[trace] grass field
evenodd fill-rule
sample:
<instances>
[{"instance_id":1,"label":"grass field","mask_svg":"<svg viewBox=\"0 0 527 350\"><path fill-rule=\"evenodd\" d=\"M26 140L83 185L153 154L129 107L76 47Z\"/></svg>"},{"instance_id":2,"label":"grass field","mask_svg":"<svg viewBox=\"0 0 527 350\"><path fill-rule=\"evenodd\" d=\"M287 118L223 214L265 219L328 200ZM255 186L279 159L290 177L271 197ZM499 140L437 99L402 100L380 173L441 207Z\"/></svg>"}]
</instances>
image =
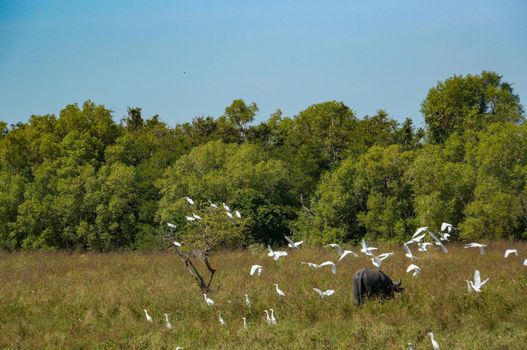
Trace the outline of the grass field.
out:
<instances>
[{"instance_id":1,"label":"grass field","mask_svg":"<svg viewBox=\"0 0 527 350\"><path fill-rule=\"evenodd\" d=\"M394 251L395 255L384 262L383 270L395 280L402 276L405 291L393 300L383 302L371 300L361 307L355 306L352 293L352 277L355 270L373 265L363 254L359 258L347 257L338 264L337 274L333 275L328 269L312 270L299 261L321 262L329 259L336 261L335 251L325 249L302 249L290 252L290 256L275 262L262 251L217 253L211 261L218 270L215 285L221 288L210 295L217 305L207 306L197 286L173 252L142 253L136 252L98 254L94 253L38 252L0 253L0 348L15 349L129 349L175 349L177 345L187 349L404 349L410 341L416 349L432 349L428 332L433 331L442 349L527 349L527 267L521 264L527 256L527 244L518 242L495 242L489 244L486 255L480 256L478 249L465 249L459 244L449 244L449 254L434 250L428 253L413 252L422 259L413 262L421 267L422 274L414 278L404 272L410 263L399 246L382 246L379 252ZM483 279L491 277L481 294L467 292L465 279L472 279L475 268L479 269ZM263 309L274 308L278 321L276 326L266 325ZM313 291L313 287L336 290L335 295L323 300ZM249 267L255 263L263 265L264 270L261 277L249 277ZM519 257L503 258L504 249L518 248ZM164 326L162 313L168 313L174 328L168 331ZM287 296L280 301L273 284L277 282ZM146 322L143 311L145 307L154 319L153 324ZM245 292L251 297L252 305L249 309L243 300ZM219 325L218 310L227 323L226 328ZM248 319L248 331L242 328L242 316Z\"/></svg>"}]
</instances>

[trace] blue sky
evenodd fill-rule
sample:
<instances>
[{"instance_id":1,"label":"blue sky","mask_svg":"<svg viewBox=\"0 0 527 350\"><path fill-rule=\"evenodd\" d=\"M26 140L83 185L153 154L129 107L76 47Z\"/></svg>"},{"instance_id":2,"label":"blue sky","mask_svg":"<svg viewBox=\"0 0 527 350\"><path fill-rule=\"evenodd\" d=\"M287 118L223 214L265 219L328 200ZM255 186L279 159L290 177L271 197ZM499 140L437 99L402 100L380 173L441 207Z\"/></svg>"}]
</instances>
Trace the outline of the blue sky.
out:
<instances>
[{"instance_id":1,"label":"blue sky","mask_svg":"<svg viewBox=\"0 0 527 350\"><path fill-rule=\"evenodd\" d=\"M266 120L271 113L280 107L286 116L292 116L312 104L328 100L343 101L361 116L374 114L380 108L386 109L391 116L399 120L409 117L421 126L420 104L430 87L454 74L476 74L484 70L496 71L512 84L523 103L527 106L527 0L414 1L410 0L322 0L216 1L194 0L166 1L0 1L0 119L12 123L27 121L31 114L58 113L65 105L90 99L114 111L114 120L119 120L130 106L142 107L145 116L157 114L171 126L202 115L220 116L233 99L242 98L259 106L258 121Z\"/></svg>"}]
</instances>

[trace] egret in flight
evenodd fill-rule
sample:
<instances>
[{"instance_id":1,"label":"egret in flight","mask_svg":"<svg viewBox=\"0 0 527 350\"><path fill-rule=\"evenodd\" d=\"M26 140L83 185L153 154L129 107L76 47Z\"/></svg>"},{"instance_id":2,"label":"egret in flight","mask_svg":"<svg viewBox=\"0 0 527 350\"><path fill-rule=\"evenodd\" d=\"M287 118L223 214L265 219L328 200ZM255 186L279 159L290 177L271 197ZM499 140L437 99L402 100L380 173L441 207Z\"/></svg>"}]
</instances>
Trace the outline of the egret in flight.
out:
<instances>
[{"instance_id":1,"label":"egret in flight","mask_svg":"<svg viewBox=\"0 0 527 350\"><path fill-rule=\"evenodd\" d=\"M262 272L263 269L261 265L252 265L250 270L250 274L252 277L255 273L256 272L258 276L260 276Z\"/></svg>"}]
</instances>

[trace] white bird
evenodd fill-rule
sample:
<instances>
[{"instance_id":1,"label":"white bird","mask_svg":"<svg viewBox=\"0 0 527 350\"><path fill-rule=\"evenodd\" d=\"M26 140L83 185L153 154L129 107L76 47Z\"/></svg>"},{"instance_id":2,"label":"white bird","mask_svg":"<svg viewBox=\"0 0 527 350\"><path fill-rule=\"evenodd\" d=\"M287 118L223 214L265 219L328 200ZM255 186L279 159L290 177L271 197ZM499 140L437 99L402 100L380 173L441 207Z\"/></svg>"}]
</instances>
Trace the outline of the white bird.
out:
<instances>
[{"instance_id":1,"label":"white bird","mask_svg":"<svg viewBox=\"0 0 527 350\"><path fill-rule=\"evenodd\" d=\"M148 313L146 309L142 310L144 311L146 319L149 322L153 322L153 319L152 318Z\"/></svg>"},{"instance_id":2,"label":"white bird","mask_svg":"<svg viewBox=\"0 0 527 350\"><path fill-rule=\"evenodd\" d=\"M319 265L315 263L307 262L301 262L301 264L306 264L310 267L316 269L320 266Z\"/></svg>"},{"instance_id":3,"label":"white bird","mask_svg":"<svg viewBox=\"0 0 527 350\"><path fill-rule=\"evenodd\" d=\"M251 303L249 299L248 294L245 294L245 301L247 306L250 307L251 307Z\"/></svg>"},{"instance_id":4,"label":"white bird","mask_svg":"<svg viewBox=\"0 0 527 350\"><path fill-rule=\"evenodd\" d=\"M325 246L326 247L331 247L336 249L337 254L339 257L338 263L339 262L345 257L350 254L354 256L354 257L358 257L358 255L354 252L350 250L343 250L343 248L339 245L335 243L332 243Z\"/></svg>"},{"instance_id":5,"label":"white bird","mask_svg":"<svg viewBox=\"0 0 527 350\"><path fill-rule=\"evenodd\" d=\"M424 233L411 239L410 241L406 242L406 244L416 243L419 244L423 239L426 235L426 233Z\"/></svg>"},{"instance_id":6,"label":"white bird","mask_svg":"<svg viewBox=\"0 0 527 350\"><path fill-rule=\"evenodd\" d=\"M266 321L270 326L272 322L271 323L271 319L269 315L268 310L264 310L264 311L266 315Z\"/></svg>"},{"instance_id":7,"label":"white bird","mask_svg":"<svg viewBox=\"0 0 527 350\"><path fill-rule=\"evenodd\" d=\"M517 250L515 249L507 249L505 252L504 257L506 258L511 254L515 254L517 257Z\"/></svg>"},{"instance_id":8,"label":"white bird","mask_svg":"<svg viewBox=\"0 0 527 350\"><path fill-rule=\"evenodd\" d=\"M281 297L285 297L285 293L278 287L278 284L275 284L276 291L279 296Z\"/></svg>"},{"instance_id":9,"label":"white bird","mask_svg":"<svg viewBox=\"0 0 527 350\"><path fill-rule=\"evenodd\" d=\"M430 336L432 345L434 350L440 350L440 347L438 343L434 338L434 334L431 332L427 334Z\"/></svg>"},{"instance_id":10,"label":"white bird","mask_svg":"<svg viewBox=\"0 0 527 350\"><path fill-rule=\"evenodd\" d=\"M288 243L288 247L294 249L298 249L300 245L304 244L303 243L303 241L294 242L290 237L286 236L284 236L285 239Z\"/></svg>"},{"instance_id":11,"label":"white bird","mask_svg":"<svg viewBox=\"0 0 527 350\"><path fill-rule=\"evenodd\" d=\"M485 254L485 250L484 249L487 245L482 244L478 243L469 243L464 246L464 248L479 248L480 251L480 255L484 255Z\"/></svg>"},{"instance_id":12,"label":"white bird","mask_svg":"<svg viewBox=\"0 0 527 350\"><path fill-rule=\"evenodd\" d=\"M413 350L413 346L411 342L410 342L406 345L408 346L407 349L408 350Z\"/></svg>"},{"instance_id":13,"label":"white bird","mask_svg":"<svg viewBox=\"0 0 527 350\"><path fill-rule=\"evenodd\" d=\"M174 224L169 222L167 222L167 226L171 228L175 229L178 227Z\"/></svg>"},{"instance_id":14,"label":"white bird","mask_svg":"<svg viewBox=\"0 0 527 350\"><path fill-rule=\"evenodd\" d=\"M447 233L451 233L452 229L453 229L453 225L445 222L443 222L441 226L441 231L444 232L446 231Z\"/></svg>"},{"instance_id":15,"label":"white bird","mask_svg":"<svg viewBox=\"0 0 527 350\"><path fill-rule=\"evenodd\" d=\"M272 325L276 325L277 323L277 321L274 315L274 311L271 307L270 312L271 310L270 320L271 318L271 323Z\"/></svg>"},{"instance_id":16,"label":"white bird","mask_svg":"<svg viewBox=\"0 0 527 350\"><path fill-rule=\"evenodd\" d=\"M369 256L373 256L372 252L370 251L378 249L375 247L368 247L368 246L363 238L361 242L362 249L361 247L361 252Z\"/></svg>"},{"instance_id":17,"label":"white bird","mask_svg":"<svg viewBox=\"0 0 527 350\"><path fill-rule=\"evenodd\" d=\"M221 316L221 314L218 310L218 315L219 321L221 325L222 326L226 326L226 323Z\"/></svg>"},{"instance_id":18,"label":"white bird","mask_svg":"<svg viewBox=\"0 0 527 350\"><path fill-rule=\"evenodd\" d=\"M186 220L189 221L196 221L196 218L192 216L186 216Z\"/></svg>"},{"instance_id":19,"label":"white bird","mask_svg":"<svg viewBox=\"0 0 527 350\"><path fill-rule=\"evenodd\" d=\"M472 292L472 286L471 288L470 281L468 280L466 280L468 292Z\"/></svg>"},{"instance_id":20,"label":"white bird","mask_svg":"<svg viewBox=\"0 0 527 350\"><path fill-rule=\"evenodd\" d=\"M416 258L417 260L417 257L414 257L410 249L406 243L403 246L403 247L405 251L405 256L409 258L409 259L413 259Z\"/></svg>"},{"instance_id":21,"label":"white bird","mask_svg":"<svg viewBox=\"0 0 527 350\"><path fill-rule=\"evenodd\" d=\"M412 237L413 238L414 238L418 236L423 232L429 229L427 228L429 227L422 227L418 228Z\"/></svg>"},{"instance_id":22,"label":"white bird","mask_svg":"<svg viewBox=\"0 0 527 350\"><path fill-rule=\"evenodd\" d=\"M420 274L421 270L417 265L413 264L409 265L406 271L407 273L412 272L413 272L412 276L414 277Z\"/></svg>"},{"instance_id":23,"label":"white bird","mask_svg":"<svg viewBox=\"0 0 527 350\"><path fill-rule=\"evenodd\" d=\"M471 286L473 290L479 293L481 292L481 288L489 279L488 277L485 281L481 281L480 274L479 270L475 270L474 277L474 281L469 281Z\"/></svg>"},{"instance_id":24,"label":"white bird","mask_svg":"<svg viewBox=\"0 0 527 350\"><path fill-rule=\"evenodd\" d=\"M194 205L194 202L190 197L186 196L185 198L190 205Z\"/></svg>"},{"instance_id":25,"label":"white bird","mask_svg":"<svg viewBox=\"0 0 527 350\"><path fill-rule=\"evenodd\" d=\"M207 304L207 305L211 306L214 305L214 301L211 298L207 297L208 296L204 293L203 295L205 300Z\"/></svg>"},{"instance_id":26,"label":"white bird","mask_svg":"<svg viewBox=\"0 0 527 350\"><path fill-rule=\"evenodd\" d=\"M379 270L381 269L382 261L382 260L375 256L374 255L372 259L371 257L372 264Z\"/></svg>"},{"instance_id":27,"label":"white bird","mask_svg":"<svg viewBox=\"0 0 527 350\"><path fill-rule=\"evenodd\" d=\"M392 252L389 253L384 253L379 255L378 258L382 261L391 256L395 254Z\"/></svg>"},{"instance_id":28,"label":"white bird","mask_svg":"<svg viewBox=\"0 0 527 350\"><path fill-rule=\"evenodd\" d=\"M168 314L166 313L164 314L165 318L165 325L167 329L171 329L173 328L171 323L170 322L168 318Z\"/></svg>"},{"instance_id":29,"label":"white bird","mask_svg":"<svg viewBox=\"0 0 527 350\"><path fill-rule=\"evenodd\" d=\"M250 274L251 276L254 275L255 272L257 272L257 275L260 276L262 272L263 269L261 265L252 265L250 270Z\"/></svg>"},{"instance_id":30,"label":"white bird","mask_svg":"<svg viewBox=\"0 0 527 350\"><path fill-rule=\"evenodd\" d=\"M439 232L440 237L438 238L442 241L448 241L450 236L450 234L448 233Z\"/></svg>"},{"instance_id":31,"label":"white bird","mask_svg":"<svg viewBox=\"0 0 527 350\"><path fill-rule=\"evenodd\" d=\"M239 218L241 218L241 214L237 209L235 212L235 215Z\"/></svg>"},{"instance_id":32,"label":"white bird","mask_svg":"<svg viewBox=\"0 0 527 350\"><path fill-rule=\"evenodd\" d=\"M287 256L288 254L287 252L283 251L273 251L269 244L268 246L268 252L269 250L268 256L272 257L275 259L273 260L278 260L279 258L283 256Z\"/></svg>"},{"instance_id":33,"label":"white bird","mask_svg":"<svg viewBox=\"0 0 527 350\"><path fill-rule=\"evenodd\" d=\"M318 265L318 268L321 268L326 266L330 266L333 274L336 274L337 270L337 268L336 264L331 261L326 261Z\"/></svg>"},{"instance_id":34,"label":"white bird","mask_svg":"<svg viewBox=\"0 0 527 350\"><path fill-rule=\"evenodd\" d=\"M444 253L448 253L448 249L443 244L433 233L429 231L428 233L430 237L436 241L436 245L440 246L443 252Z\"/></svg>"},{"instance_id":35,"label":"white bird","mask_svg":"<svg viewBox=\"0 0 527 350\"><path fill-rule=\"evenodd\" d=\"M183 245L179 242L175 241L173 241L174 246L178 247L178 248L182 246Z\"/></svg>"},{"instance_id":36,"label":"white bird","mask_svg":"<svg viewBox=\"0 0 527 350\"><path fill-rule=\"evenodd\" d=\"M227 211L230 212L230 208L224 203L222 203L223 208Z\"/></svg>"},{"instance_id":37,"label":"white bird","mask_svg":"<svg viewBox=\"0 0 527 350\"><path fill-rule=\"evenodd\" d=\"M523 266L527 266L527 260L526 258L523 262Z\"/></svg>"},{"instance_id":38,"label":"white bird","mask_svg":"<svg viewBox=\"0 0 527 350\"><path fill-rule=\"evenodd\" d=\"M197 220L202 220L202 218L196 214L194 213L191 215Z\"/></svg>"},{"instance_id":39,"label":"white bird","mask_svg":"<svg viewBox=\"0 0 527 350\"><path fill-rule=\"evenodd\" d=\"M234 219L234 218L231 212L227 211L226 214L230 219Z\"/></svg>"},{"instance_id":40,"label":"white bird","mask_svg":"<svg viewBox=\"0 0 527 350\"><path fill-rule=\"evenodd\" d=\"M209 202L211 206L212 207L216 209L219 207L216 205L216 204L209 200Z\"/></svg>"},{"instance_id":41,"label":"white bird","mask_svg":"<svg viewBox=\"0 0 527 350\"><path fill-rule=\"evenodd\" d=\"M317 288L313 288L314 291L318 293L321 297L322 298L333 295L335 292L335 291L330 289L325 291L323 291Z\"/></svg>"},{"instance_id":42,"label":"white bird","mask_svg":"<svg viewBox=\"0 0 527 350\"><path fill-rule=\"evenodd\" d=\"M418 251L425 252L427 251L427 247L430 245L432 245L432 243L428 242L419 242L418 245Z\"/></svg>"},{"instance_id":43,"label":"white bird","mask_svg":"<svg viewBox=\"0 0 527 350\"><path fill-rule=\"evenodd\" d=\"M243 326L246 331L248 329L247 326L246 318L245 317L241 318L243 319Z\"/></svg>"}]
</instances>

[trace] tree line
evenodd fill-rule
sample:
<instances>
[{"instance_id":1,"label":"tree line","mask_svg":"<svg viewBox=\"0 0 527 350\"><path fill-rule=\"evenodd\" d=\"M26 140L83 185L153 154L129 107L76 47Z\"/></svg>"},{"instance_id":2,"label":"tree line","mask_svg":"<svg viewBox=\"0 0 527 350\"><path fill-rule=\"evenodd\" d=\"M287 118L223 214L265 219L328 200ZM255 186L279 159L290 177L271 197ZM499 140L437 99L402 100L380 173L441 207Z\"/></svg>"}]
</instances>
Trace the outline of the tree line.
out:
<instances>
[{"instance_id":1,"label":"tree line","mask_svg":"<svg viewBox=\"0 0 527 350\"><path fill-rule=\"evenodd\" d=\"M128 114L119 122L114 121L110 110L91 101L66 106L58 115L32 115L28 122L9 125L0 121L0 249L59 248L105 250L119 248L139 249L160 247L169 222L177 226L176 233L190 237L209 231L216 247L235 247L258 243L281 243L287 233L315 244L333 241L357 241L362 238L401 241L419 226L438 228L444 220L458 227L453 236L463 239L527 238L527 125L523 108L510 83L504 82L498 73L484 71L477 75L453 76L431 88L421 105L426 128L416 128L410 119L398 122L382 109L374 115L360 118L343 102L331 101L314 104L292 117L285 117L279 109L264 122L254 123L258 105L235 99L220 117L197 117L191 122L169 127L156 115L145 119L140 108L128 108ZM242 213L242 218L234 221L212 208L211 203L226 203ZM193 212L208 216L207 225L188 221L185 217ZM196 204L190 208L184 196L193 198Z\"/></svg>"}]
</instances>

